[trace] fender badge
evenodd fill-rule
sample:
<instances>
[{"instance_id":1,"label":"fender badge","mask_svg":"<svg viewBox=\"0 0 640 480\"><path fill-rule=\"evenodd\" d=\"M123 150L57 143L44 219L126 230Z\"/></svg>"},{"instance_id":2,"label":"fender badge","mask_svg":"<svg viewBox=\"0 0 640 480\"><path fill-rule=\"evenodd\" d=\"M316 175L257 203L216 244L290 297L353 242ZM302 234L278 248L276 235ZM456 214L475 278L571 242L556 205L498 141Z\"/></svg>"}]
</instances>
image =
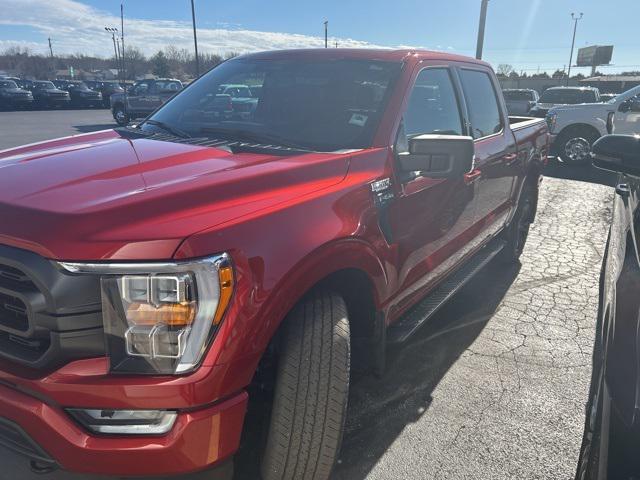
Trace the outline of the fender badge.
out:
<instances>
[{"instance_id":1,"label":"fender badge","mask_svg":"<svg viewBox=\"0 0 640 480\"><path fill-rule=\"evenodd\" d=\"M391 179L390 178L387 178L373 182L370 184L371 188L372 193L377 193L382 192L390 188L391 183Z\"/></svg>"}]
</instances>

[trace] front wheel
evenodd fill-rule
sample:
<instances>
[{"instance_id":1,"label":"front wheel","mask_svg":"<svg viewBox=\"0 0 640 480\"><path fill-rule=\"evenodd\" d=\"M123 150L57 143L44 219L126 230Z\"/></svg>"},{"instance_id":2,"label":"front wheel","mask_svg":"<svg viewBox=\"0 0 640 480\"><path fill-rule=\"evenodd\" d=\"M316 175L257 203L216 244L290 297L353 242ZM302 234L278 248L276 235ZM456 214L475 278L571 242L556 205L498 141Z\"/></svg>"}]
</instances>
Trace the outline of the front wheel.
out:
<instances>
[{"instance_id":1,"label":"front wheel","mask_svg":"<svg viewBox=\"0 0 640 480\"><path fill-rule=\"evenodd\" d=\"M558 152L564 163L571 165L583 165L588 164L591 160L591 151L593 143L600 137L597 134L586 129L578 129L565 132L560 138Z\"/></svg>"},{"instance_id":2,"label":"front wheel","mask_svg":"<svg viewBox=\"0 0 640 480\"><path fill-rule=\"evenodd\" d=\"M328 479L339 452L346 413L349 388L350 364L350 333L346 306L344 300L337 294L319 291L314 293L295 307L286 320L278 362L274 398L268 434L261 463L261 473L264 480L306 479L313 480L323 480Z\"/></svg>"},{"instance_id":3,"label":"front wheel","mask_svg":"<svg viewBox=\"0 0 640 480\"><path fill-rule=\"evenodd\" d=\"M130 119L122 105L118 105L114 108L113 112L113 116L117 123L121 126L125 126L129 123Z\"/></svg>"}]
</instances>

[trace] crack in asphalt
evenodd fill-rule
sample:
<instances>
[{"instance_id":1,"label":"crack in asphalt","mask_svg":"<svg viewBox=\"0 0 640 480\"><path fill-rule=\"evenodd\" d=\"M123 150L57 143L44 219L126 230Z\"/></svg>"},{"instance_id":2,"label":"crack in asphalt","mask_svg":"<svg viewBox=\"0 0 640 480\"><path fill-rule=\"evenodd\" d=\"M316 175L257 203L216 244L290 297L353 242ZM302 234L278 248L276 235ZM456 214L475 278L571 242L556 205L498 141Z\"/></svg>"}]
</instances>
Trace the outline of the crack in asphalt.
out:
<instances>
[{"instance_id":1,"label":"crack in asphalt","mask_svg":"<svg viewBox=\"0 0 640 480\"><path fill-rule=\"evenodd\" d=\"M429 326L392 358L386 375L380 380L364 379L353 387L342 457L335 479L369 478L454 479L571 478L575 471L582 430L591 366L591 356L598 302L598 280L611 211L612 188L594 184L548 178L542 184L537 221L532 227L517 276L490 265L444 308Z\"/></svg>"}]
</instances>

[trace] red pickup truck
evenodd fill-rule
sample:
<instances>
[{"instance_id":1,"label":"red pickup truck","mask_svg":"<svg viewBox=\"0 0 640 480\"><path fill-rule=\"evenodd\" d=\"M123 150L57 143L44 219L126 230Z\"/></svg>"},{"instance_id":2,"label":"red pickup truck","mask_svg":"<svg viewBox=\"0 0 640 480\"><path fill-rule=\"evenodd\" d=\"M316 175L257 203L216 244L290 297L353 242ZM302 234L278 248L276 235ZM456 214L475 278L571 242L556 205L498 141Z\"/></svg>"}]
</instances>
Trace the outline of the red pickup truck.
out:
<instances>
[{"instance_id":1,"label":"red pickup truck","mask_svg":"<svg viewBox=\"0 0 640 480\"><path fill-rule=\"evenodd\" d=\"M352 369L383 372L386 345L403 342L489 260L517 262L536 211L538 187L549 144L545 120L508 117L497 79L487 63L437 52L323 49L258 53L239 57L214 68L138 125L50 141L0 152L0 443L29 458L34 471L57 469L128 477L180 474L211 468L212 478L229 474L244 431L261 421L244 419L256 395L273 399L257 418L264 418L264 443L255 453L263 479L327 478L338 455ZM225 84L246 84L260 93L249 115L230 118L216 92Z\"/></svg>"}]
</instances>

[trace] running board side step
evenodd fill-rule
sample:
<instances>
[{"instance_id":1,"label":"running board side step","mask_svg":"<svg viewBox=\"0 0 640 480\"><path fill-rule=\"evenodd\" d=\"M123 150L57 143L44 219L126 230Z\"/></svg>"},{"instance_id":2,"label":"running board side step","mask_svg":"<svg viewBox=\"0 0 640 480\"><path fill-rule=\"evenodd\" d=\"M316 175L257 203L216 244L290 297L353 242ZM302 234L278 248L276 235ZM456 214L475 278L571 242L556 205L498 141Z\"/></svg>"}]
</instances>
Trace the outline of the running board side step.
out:
<instances>
[{"instance_id":1,"label":"running board side step","mask_svg":"<svg viewBox=\"0 0 640 480\"><path fill-rule=\"evenodd\" d=\"M421 300L396 322L388 327L386 336L388 344L398 344L407 340L425 323L456 293L499 253L505 246L505 242L501 240L495 240L474 255L470 260L451 275Z\"/></svg>"}]
</instances>

